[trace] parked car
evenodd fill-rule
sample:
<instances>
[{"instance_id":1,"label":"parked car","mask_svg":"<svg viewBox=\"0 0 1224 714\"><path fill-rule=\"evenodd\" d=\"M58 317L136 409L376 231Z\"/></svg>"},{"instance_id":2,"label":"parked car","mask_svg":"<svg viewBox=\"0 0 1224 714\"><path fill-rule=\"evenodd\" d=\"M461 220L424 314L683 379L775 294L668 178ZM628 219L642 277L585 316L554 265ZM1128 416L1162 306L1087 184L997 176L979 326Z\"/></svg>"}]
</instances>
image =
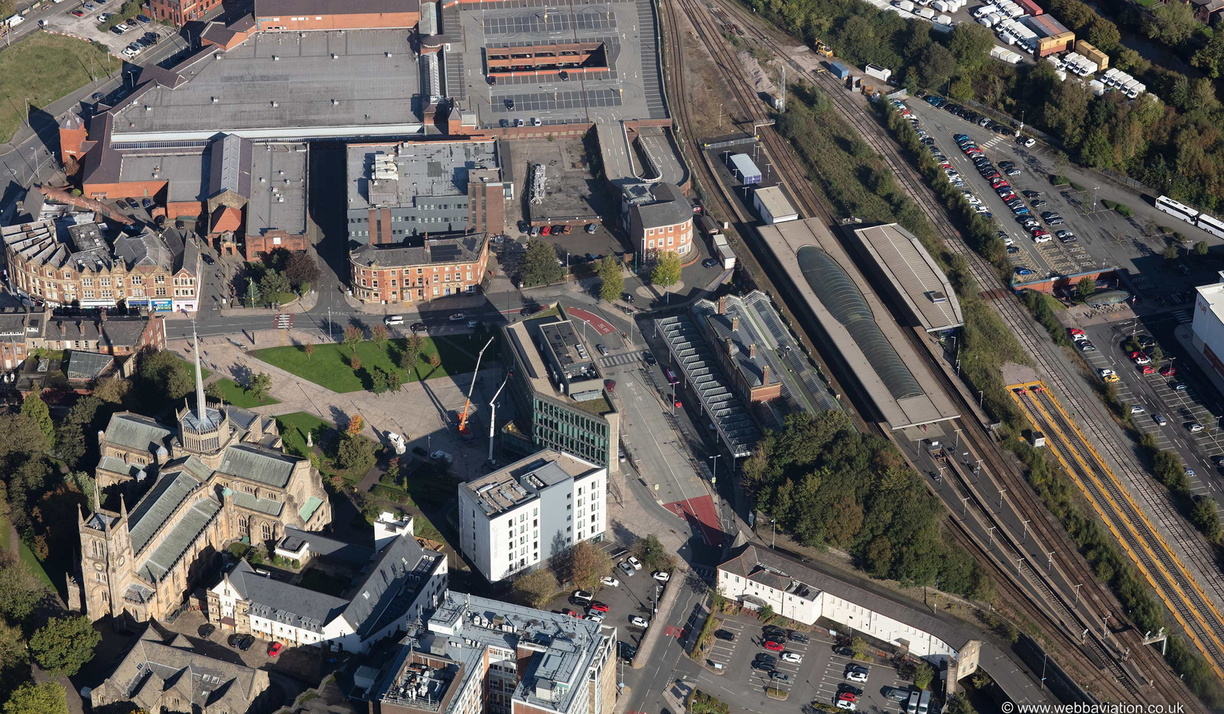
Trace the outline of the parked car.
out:
<instances>
[{"instance_id":1,"label":"parked car","mask_svg":"<svg viewBox=\"0 0 1224 714\"><path fill-rule=\"evenodd\" d=\"M718 265L719 261L714 258L708 258L702 261L702 266L705 268L712 268Z\"/></svg>"},{"instance_id":2,"label":"parked car","mask_svg":"<svg viewBox=\"0 0 1224 714\"><path fill-rule=\"evenodd\" d=\"M631 626L644 629L648 627L650 623L649 619L636 615L630 617L629 622Z\"/></svg>"},{"instance_id":3,"label":"parked car","mask_svg":"<svg viewBox=\"0 0 1224 714\"><path fill-rule=\"evenodd\" d=\"M598 601L592 601L589 606L590 609L593 610L606 613L610 611L610 607L605 603Z\"/></svg>"},{"instance_id":4,"label":"parked car","mask_svg":"<svg viewBox=\"0 0 1224 714\"><path fill-rule=\"evenodd\" d=\"M667 583L670 579L670 573L666 571L656 571L652 573L652 577L657 581Z\"/></svg>"},{"instance_id":5,"label":"parked car","mask_svg":"<svg viewBox=\"0 0 1224 714\"><path fill-rule=\"evenodd\" d=\"M591 592L579 589L573 592L570 597L570 601L573 602L577 601L585 603L591 603L593 599L593 595Z\"/></svg>"},{"instance_id":6,"label":"parked car","mask_svg":"<svg viewBox=\"0 0 1224 714\"><path fill-rule=\"evenodd\" d=\"M435 461L442 462L449 464L453 463L453 457L449 453L442 450L436 450L430 454L430 458Z\"/></svg>"},{"instance_id":7,"label":"parked car","mask_svg":"<svg viewBox=\"0 0 1224 714\"><path fill-rule=\"evenodd\" d=\"M1131 405L1130 412L1132 415L1145 413L1145 408L1141 405Z\"/></svg>"},{"instance_id":8,"label":"parked car","mask_svg":"<svg viewBox=\"0 0 1224 714\"><path fill-rule=\"evenodd\" d=\"M609 576L605 576L600 579L601 584L606 586L613 587L619 587L620 581L613 577Z\"/></svg>"},{"instance_id":9,"label":"parked car","mask_svg":"<svg viewBox=\"0 0 1224 714\"><path fill-rule=\"evenodd\" d=\"M734 633L728 630L720 629L715 631L714 635L716 639L727 641L734 641L735 637Z\"/></svg>"},{"instance_id":10,"label":"parked car","mask_svg":"<svg viewBox=\"0 0 1224 714\"><path fill-rule=\"evenodd\" d=\"M789 641L806 644L810 641L808 636L800 632L792 631L788 633L788 637Z\"/></svg>"},{"instance_id":11,"label":"parked car","mask_svg":"<svg viewBox=\"0 0 1224 714\"><path fill-rule=\"evenodd\" d=\"M1119 376L1111 369L1103 368L1098 370L1098 375L1105 383L1115 383L1120 381Z\"/></svg>"},{"instance_id":12,"label":"parked car","mask_svg":"<svg viewBox=\"0 0 1224 714\"><path fill-rule=\"evenodd\" d=\"M642 564L637 558L633 556L629 556L625 561L635 570L642 570Z\"/></svg>"},{"instance_id":13,"label":"parked car","mask_svg":"<svg viewBox=\"0 0 1224 714\"><path fill-rule=\"evenodd\" d=\"M1095 344L1087 340L1077 342L1078 348L1081 352L1091 352L1097 350Z\"/></svg>"},{"instance_id":14,"label":"parked car","mask_svg":"<svg viewBox=\"0 0 1224 714\"><path fill-rule=\"evenodd\" d=\"M626 562L620 562L617 567L628 577L632 577L636 572L633 567Z\"/></svg>"},{"instance_id":15,"label":"parked car","mask_svg":"<svg viewBox=\"0 0 1224 714\"><path fill-rule=\"evenodd\" d=\"M796 652L784 651L781 656L784 661L797 664L802 662L802 655Z\"/></svg>"},{"instance_id":16,"label":"parked car","mask_svg":"<svg viewBox=\"0 0 1224 714\"><path fill-rule=\"evenodd\" d=\"M1153 415L1153 419L1158 425L1163 427L1167 425L1167 421L1165 417L1158 413Z\"/></svg>"},{"instance_id":17,"label":"parked car","mask_svg":"<svg viewBox=\"0 0 1224 714\"><path fill-rule=\"evenodd\" d=\"M216 627L208 622L200 626L198 630L198 634L201 638L208 639L216 631Z\"/></svg>"},{"instance_id":18,"label":"parked car","mask_svg":"<svg viewBox=\"0 0 1224 714\"><path fill-rule=\"evenodd\" d=\"M784 683L788 684L792 682L792 678L788 675L784 673L776 671L772 671L769 675L771 679L775 681L780 683Z\"/></svg>"},{"instance_id":19,"label":"parked car","mask_svg":"<svg viewBox=\"0 0 1224 714\"><path fill-rule=\"evenodd\" d=\"M1204 431L1204 427L1200 424L1196 422L1188 422L1183 425L1190 433L1199 433Z\"/></svg>"},{"instance_id":20,"label":"parked car","mask_svg":"<svg viewBox=\"0 0 1224 714\"><path fill-rule=\"evenodd\" d=\"M267 653L269 657L276 657L283 651L284 647L283 643L279 642L272 642L268 649Z\"/></svg>"},{"instance_id":21,"label":"parked car","mask_svg":"<svg viewBox=\"0 0 1224 714\"><path fill-rule=\"evenodd\" d=\"M410 331L414 333L424 331L427 329L425 324L420 322L415 322L410 327Z\"/></svg>"},{"instance_id":22,"label":"parked car","mask_svg":"<svg viewBox=\"0 0 1224 714\"><path fill-rule=\"evenodd\" d=\"M865 667L857 666L852 666L846 669L845 676L846 679L853 682L868 682L869 671Z\"/></svg>"},{"instance_id":23,"label":"parked car","mask_svg":"<svg viewBox=\"0 0 1224 714\"><path fill-rule=\"evenodd\" d=\"M1158 372L1163 376L1168 377L1172 376L1176 374L1176 369L1171 365L1163 367Z\"/></svg>"},{"instance_id":24,"label":"parked car","mask_svg":"<svg viewBox=\"0 0 1224 714\"><path fill-rule=\"evenodd\" d=\"M784 649L784 645L780 642L773 640L766 640L761 644L765 649L776 652L782 652Z\"/></svg>"},{"instance_id":25,"label":"parked car","mask_svg":"<svg viewBox=\"0 0 1224 714\"><path fill-rule=\"evenodd\" d=\"M454 313L449 316L448 320L452 322L460 322L466 319L465 313L459 312L461 313Z\"/></svg>"}]
</instances>

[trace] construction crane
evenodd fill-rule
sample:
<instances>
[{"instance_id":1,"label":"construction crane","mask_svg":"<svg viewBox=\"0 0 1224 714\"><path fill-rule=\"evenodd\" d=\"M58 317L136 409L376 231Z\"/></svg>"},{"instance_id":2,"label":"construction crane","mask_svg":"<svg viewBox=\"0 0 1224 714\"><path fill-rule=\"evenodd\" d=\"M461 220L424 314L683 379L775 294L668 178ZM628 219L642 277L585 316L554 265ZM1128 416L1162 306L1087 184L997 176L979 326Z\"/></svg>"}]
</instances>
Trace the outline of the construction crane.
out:
<instances>
[{"instance_id":1,"label":"construction crane","mask_svg":"<svg viewBox=\"0 0 1224 714\"><path fill-rule=\"evenodd\" d=\"M471 435L468 428L467 423L472 402L472 396L479 371L481 359L485 350L492 344L495 338L491 337L485 346L479 351L475 369L463 411L460 416L458 429L461 436L467 437Z\"/></svg>"}]
</instances>

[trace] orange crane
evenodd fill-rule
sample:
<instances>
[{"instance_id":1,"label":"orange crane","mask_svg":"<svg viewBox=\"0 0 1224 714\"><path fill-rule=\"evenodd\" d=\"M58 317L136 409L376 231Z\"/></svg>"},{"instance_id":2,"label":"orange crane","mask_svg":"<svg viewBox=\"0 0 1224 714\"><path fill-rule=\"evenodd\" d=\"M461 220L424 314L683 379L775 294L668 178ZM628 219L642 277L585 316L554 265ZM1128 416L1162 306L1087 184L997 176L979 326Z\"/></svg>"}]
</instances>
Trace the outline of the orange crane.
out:
<instances>
[{"instance_id":1,"label":"orange crane","mask_svg":"<svg viewBox=\"0 0 1224 714\"><path fill-rule=\"evenodd\" d=\"M495 338L491 337L485 346L479 351L475 369L463 411L460 415L458 430L461 436L471 436L467 424L472 400L471 400L478 374L481 360L484 352L493 342Z\"/></svg>"}]
</instances>

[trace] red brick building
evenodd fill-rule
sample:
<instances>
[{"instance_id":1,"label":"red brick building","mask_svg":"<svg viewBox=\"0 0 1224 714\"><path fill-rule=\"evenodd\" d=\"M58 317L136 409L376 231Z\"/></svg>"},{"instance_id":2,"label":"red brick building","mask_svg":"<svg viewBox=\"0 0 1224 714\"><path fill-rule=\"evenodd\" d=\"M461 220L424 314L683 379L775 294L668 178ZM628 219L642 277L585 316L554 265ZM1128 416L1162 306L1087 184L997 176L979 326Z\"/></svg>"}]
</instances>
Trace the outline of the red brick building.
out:
<instances>
[{"instance_id":1,"label":"red brick building","mask_svg":"<svg viewBox=\"0 0 1224 714\"><path fill-rule=\"evenodd\" d=\"M221 0L149 0L149 8L154 19L169 22L177 26L181 26L191 21L203 19L206 14L222 5Z\"/></svg>"},{"instance_id":2,"label":"red brick building","mask_svg":"<svg viewBox=\"0 0 1224 714\"><path fill-rule=\"evenodd\" d=\"M381 29L407 29L415 27L419 23L420 13L419 0L349 0L343 3L335 3L328 0L257 0L255 4L255 20L258 31L287 31Z\"/></svg>"},{"instance_id":3,"label":"red brick building","mask_svg":"<svg viewBox=\"0 0 1224 714\"><path fill-rule=\"evenodd\" d=\"M394 304L406 304L453 295L476 294L486 276L489 247L488 237L484 234L470 234L453 238L426 239L424 246L379 246L365 245L351 253L351 283L354 295L364 302Z\"/></svg>"}]
</instances>

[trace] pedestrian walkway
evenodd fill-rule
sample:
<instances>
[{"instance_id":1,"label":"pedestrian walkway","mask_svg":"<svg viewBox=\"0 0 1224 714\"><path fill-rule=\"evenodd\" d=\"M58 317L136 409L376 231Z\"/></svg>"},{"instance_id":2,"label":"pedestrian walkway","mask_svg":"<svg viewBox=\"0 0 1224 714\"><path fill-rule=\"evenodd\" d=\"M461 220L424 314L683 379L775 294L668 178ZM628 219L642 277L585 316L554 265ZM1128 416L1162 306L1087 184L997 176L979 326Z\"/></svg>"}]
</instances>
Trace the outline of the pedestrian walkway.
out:
<instances>
[{"instance_id":1,"label":"pedestrian walkway","mask_svg":"<svg viewBox=\"0 0 1224 714\"><path fill-rule=\"evenodd\" d=\"M454 475L466 480L480 475L486 456L487 443L485 439L463 440L451 427L457 413L463 409L473 379L477 380L473 401L484 405L500 383L501 367L497 366L474 373L454 375L405 384L399 392L376 395L370 392L339 393L264 362L240 349L224 337L201 339L202 357L212 371L244 384L250 374L267 373L272 379L270 395L280 403L251 409L256 413L271 416L304 411L333 424L344 421L353 414L360 414L366 422L362 434L384 444L387 431L405 434L410 447L419 445L430 450L444 449L452 455ZM180 343L173 348L191 357L190 344Z\"/></svg>"}]
</instances>

